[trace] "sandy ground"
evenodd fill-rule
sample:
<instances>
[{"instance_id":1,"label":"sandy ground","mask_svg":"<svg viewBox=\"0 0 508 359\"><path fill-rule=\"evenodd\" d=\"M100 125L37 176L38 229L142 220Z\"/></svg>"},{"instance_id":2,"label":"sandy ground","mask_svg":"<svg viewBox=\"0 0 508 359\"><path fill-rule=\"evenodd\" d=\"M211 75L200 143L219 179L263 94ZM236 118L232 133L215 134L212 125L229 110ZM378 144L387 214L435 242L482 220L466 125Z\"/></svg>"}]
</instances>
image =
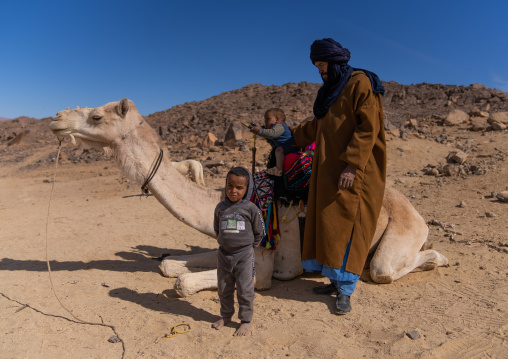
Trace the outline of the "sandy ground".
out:
<instances>
[{"instance_id":1,"label":"sandy ground","mask_svg":"<svg viewBox=\"0 0 508 359\"><path fill-rule=\"evenodd\" d=\"M78 165L63 161L59 165L51 199L53 166L30 169L29 163L55 152L56 145L48 146L23 162L7 161L0 168L1 259L0 264L0 358L122 358L225 358L508 358L508 287L507 283L508 203L501 203L490 196L491 191L504 191L508 185L508 146L505 132L489 132L484 135L454 128L458 143L472 142L477 148L470 156L488 163L490 169L486 174L461 177L435 177L422 175L420 170L428 164L441 164L452 147L427 139L389 139L389 182L405 194L427 221L443 222L444 226L430 225L429 240L434 248L448 257L451 265L426 272L412 273L389 285L360 282L352 298L353 311L344 317L333 314L334 297L312 295L311 288L327 281L319 276L305 275L287 282L274 280L271 290L256 293L253 332L245 338L232 337L239 320L220 331L211 328L211 323L218 318L219 306L217 292L207 291L181 299L173 289L175 279L164 278L159 274L157 257L164 253L180 254L195 253L216 248L216 242L177 221L152 197L139 197L139 187L122 178L119 170L109 161ZM80 323L72 318L56 300L54 291L65 307L83 321L112 324L125 344L108 342L115 334L111 328ZM162 337L179 323L189 323L190 332L169 338ZM218 188L224 180L207 177L207 186ZM53 291L46 264L46 242L52 271ZM250 153L238 154L245 162L249 165ZM411 170L417 171L416 177L406 175ZM487 217L485 212L494 212L494 217ZM467 204L463 207L457 206L462 200Z\"/></svg>"}]
</instances>

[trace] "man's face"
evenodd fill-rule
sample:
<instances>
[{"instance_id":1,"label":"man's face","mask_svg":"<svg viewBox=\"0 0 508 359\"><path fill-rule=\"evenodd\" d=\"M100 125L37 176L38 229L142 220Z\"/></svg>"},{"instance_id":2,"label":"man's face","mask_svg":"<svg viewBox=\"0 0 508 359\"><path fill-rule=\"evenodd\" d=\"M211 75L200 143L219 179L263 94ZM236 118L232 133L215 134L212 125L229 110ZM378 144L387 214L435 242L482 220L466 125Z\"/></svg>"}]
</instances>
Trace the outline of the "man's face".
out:
<instances>
[{"instance_id":1,"label":"man's face","mask_svg":"<svg viewBox=\"0 0 508 359\"><path fill-rule=\"evenodd\" d=\"M324 82L325 82L328 80L328 76L327 72L328 68L328 62L318 61L317 60L314 64L318 69L321 76Z\"/></svg>"}]
</instances>

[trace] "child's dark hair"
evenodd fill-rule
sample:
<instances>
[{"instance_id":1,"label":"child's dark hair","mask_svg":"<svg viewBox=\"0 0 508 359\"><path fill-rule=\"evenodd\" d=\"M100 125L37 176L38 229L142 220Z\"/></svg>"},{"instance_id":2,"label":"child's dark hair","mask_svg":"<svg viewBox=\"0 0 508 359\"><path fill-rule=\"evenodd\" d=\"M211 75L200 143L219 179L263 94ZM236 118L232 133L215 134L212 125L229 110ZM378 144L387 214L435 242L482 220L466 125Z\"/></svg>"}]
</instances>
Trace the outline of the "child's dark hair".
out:
<instances>
[{"instance_id":1,"label":"child's dark hair","mask_svg":"<svg viewBox=\"0 0 508 359\"><path fill-rule=\"evenodd\" d=\"M250 174L249 173L244 167L241 167L237 166L239 167L234 167L230 169L226 177L226 180L230 173L240 177L245 177L249 183Z\"/></svg>"},{"instance_id":2,"label":"child's dark hair","mask_svg":"<svg viewBox=\"0 0 508 359\"><path fill-rule=\"evenodd\" d=\"M286 118L285 114L283 110L279 108L269 108L265 113L265 119L269 114L273 114L276 118L282 122L286 123Z\"/></svg>"}]
</instances>

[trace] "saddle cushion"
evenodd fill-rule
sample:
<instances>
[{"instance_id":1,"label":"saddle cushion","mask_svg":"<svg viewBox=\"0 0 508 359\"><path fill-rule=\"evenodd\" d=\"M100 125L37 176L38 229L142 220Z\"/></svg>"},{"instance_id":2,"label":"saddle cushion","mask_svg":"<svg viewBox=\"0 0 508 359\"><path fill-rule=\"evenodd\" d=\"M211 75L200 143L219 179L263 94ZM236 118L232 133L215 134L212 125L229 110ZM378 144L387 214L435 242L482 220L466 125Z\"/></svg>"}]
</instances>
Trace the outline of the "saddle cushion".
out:
<instances>
[{"instance_id":1,"label":"saddle cushion","mask_svg":"<svg viewBox=\"0 0 508 359\"><path fill-rule=\"evenodd\" d=\"M315 147L314 143L304 148L303 152L301 151L285 155L284 164L284 168L286 184L287 189L292 190L299 190L307 188L309 187L312 168L312 160Z\"/></svg>"}]
</instances>

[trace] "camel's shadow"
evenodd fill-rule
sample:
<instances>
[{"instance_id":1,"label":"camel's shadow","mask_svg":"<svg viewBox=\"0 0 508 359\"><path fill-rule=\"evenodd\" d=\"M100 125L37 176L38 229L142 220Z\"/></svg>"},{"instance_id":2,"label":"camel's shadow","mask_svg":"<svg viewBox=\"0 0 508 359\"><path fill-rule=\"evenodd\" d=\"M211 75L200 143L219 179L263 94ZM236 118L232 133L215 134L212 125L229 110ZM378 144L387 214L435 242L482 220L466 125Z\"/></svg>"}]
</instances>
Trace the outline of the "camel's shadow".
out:
<instances>
[{"instance_id":1,"label":"camel's shadow","mask_svg":"<svg viewBox=\"0 0 508 359\"><path fill-rule=\"evenodd\" d=\"M176 255L195 254L208 251L211 249L194 246L187 246L188 250L173 249L169 250L152 246L140 245L135 247L129 252L125 251L114 254L122 259L114 260L115 259L84 261L67 261L49 260L51 271L72 271L96 269L105 271L124 272L151 272L160 273L158 259L166 255ZM48 270L46 261L42 260L23 260L7 258L0 259L0 271L25 271L44 272Z\"/></svg>"},{"instance_id":2,"label":"camel's shadow","mask_svg":"<svg viewBox=\"0 0 508 359\"><path fill-rule=\"evenodd\" d=\"M74 271L96 269L105 271L126 272L151 272L160 274L159 265L160 259L166 255L182 255L195 254L208 251L211 249L194 246L188 246L188 250L162 248L146 245L138 245L129 252L125 251L114 254L122 259L114 260L95 260L87 262L81 261L62 261L50 260L51 272L64 271ZM141 293L129 288L110 289L109 296L134 303L151 310L190 317L197 321L216 321L219 313L210 313L179 297L174 289L168 289L161 293ZM312 287L322 285L321 276L314 274L304 273L303 275L288 281L283 281L272 279L272 285L270 289L262 291L255 291L258 295L303 302L321 302L327 304L333 313L334 302L331 296L319 296L312 294ZM0 261L0 271L27 271L44 272L48 271L46 260L23 260L3 258Z\"/></svg>"}]
</instances>

